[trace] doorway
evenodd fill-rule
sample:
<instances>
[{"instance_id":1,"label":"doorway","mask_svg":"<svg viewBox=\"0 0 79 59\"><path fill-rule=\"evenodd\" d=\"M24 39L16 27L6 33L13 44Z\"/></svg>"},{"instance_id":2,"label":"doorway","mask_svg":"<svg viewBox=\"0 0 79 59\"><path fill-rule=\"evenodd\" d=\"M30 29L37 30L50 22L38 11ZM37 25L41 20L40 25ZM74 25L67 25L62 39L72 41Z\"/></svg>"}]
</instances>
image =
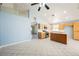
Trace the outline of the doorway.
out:
<instances>
[{"instance_id":1,"label":"doorway","mask_svg":"<svg viewBox=\"0 0 79 59\"><path fill-rule=\"evenodd\" d=\"M38 29L37 24L33 24L31 25L32 31L31 30L32 35L32 39L38 39Z\"/></svg>"}]
</instances>

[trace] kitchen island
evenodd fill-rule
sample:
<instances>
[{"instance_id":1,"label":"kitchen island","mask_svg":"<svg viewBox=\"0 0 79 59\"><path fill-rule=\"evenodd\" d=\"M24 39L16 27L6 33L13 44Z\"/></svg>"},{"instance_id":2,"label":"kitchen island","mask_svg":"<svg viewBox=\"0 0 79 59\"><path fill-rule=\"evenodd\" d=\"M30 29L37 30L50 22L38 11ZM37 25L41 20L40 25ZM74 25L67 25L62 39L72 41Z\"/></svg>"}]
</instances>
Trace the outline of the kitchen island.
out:
<instances>
[{"instance_id":1,"label":"kitchen island","mask_svg":"<svg viewBox=\"0 0 79 59\"><path fill-rule=\"evenodd\" d=\"M65 44L67 44L67 34L66 34L63 32L57 32L53 31L55 32L50 32L50 40L58 42Z\"/></svg>"}]
</instances>

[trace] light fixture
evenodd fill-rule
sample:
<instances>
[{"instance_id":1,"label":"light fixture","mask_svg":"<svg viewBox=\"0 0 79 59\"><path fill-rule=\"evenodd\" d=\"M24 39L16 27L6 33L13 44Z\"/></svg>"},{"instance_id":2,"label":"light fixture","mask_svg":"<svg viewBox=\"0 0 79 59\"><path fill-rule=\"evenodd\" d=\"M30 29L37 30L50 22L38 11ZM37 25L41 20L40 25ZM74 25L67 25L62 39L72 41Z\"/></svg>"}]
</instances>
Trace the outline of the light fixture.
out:
<instances>
[{"instance_id":1,"label":"light fixture","mask_svg":"<svg viewBox=\"0 0 79 59\"><path fill-rule=\"evenodd\" d=\"M41 8L41 6L45 6L45 3L39 3Z\"/></svg>"},{"instance_id":2,"label":"light fixture","mask_svg":"<svg viewBox=\"0 0 79 59\"><path fill-rule=\"evenodd\" d=\"M42 3L40 3L40 8L42 5Z\"/></svg>"},{"instance_id":3,"label":"light fixture","mask_svg":"<svg viewBox=\"0 0 79 59\"><path fill-rule=\"evenodd\" d=\"M64 13L67 13L67 11L64 11Z\"/></svg>"},{"instance_id":4,"label":"light fixture","mask_svg":"<svg viewBox=\"0 0 79 59\"><path fill-rule=\"evenodd\" d=\"M53 12L52 16L55 16L55 4L54 2L53 7L54 5Z\"/></svg>"},{"instance_id":5,"label":"light fixture","mask_svg":"<svg viewBox=\"0 0 79 59\"><path fill-rule=\"evenodd\" d=\"M45 3L43 3L43 6L45 6Z\"/></svg>"}]
</instances>

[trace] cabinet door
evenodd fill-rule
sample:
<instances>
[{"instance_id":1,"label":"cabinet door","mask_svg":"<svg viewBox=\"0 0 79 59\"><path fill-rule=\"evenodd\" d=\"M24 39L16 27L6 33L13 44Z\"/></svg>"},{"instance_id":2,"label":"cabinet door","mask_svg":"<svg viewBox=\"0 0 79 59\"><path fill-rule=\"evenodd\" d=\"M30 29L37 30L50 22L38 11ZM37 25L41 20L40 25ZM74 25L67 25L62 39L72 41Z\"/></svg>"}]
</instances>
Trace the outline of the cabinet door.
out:
<instances>
[{"instance_id":1,"label":"cabinet door","mask_svg":"<svg viewBox=\"0 0 79 59\"><path fill-rule=\"evenodd\" d=\"M79 22L75 22L74 25L74 31L79 31Z\"/></svg>"},{"instance_id":2,"label":"cabinet door","mask_svg":"<svg viewBox=\"0 0 79 59\"><path fill-rule=\"evenodd\" d=\"M64 24L59 24L59 30L64 30Z\"/></svg>"},{"instance_id":3,"label":"cabinet door","mask_svg":"<svg viewBox=\"0 0 79 59\"><path fill-rule=\"evenodd\" d=\"M79 40L79 31L75 31L74 34L74 38L75 40Z\"/></svg>"}]
</instances>

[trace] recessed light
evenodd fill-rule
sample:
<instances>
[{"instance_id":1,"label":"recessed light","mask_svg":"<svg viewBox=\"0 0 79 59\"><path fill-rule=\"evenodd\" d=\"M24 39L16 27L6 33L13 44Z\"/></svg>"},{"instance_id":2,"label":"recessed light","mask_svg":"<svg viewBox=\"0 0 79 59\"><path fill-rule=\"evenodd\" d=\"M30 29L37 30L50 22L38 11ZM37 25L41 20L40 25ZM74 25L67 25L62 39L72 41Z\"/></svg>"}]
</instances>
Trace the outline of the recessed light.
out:
<instances>
[{"instance_id":1,"label":"recessed light","mask_svg":"<svg viewBox=\"0 0 79 59\"><path fill-rule=\"evenodd\" d=\"M67 13L67 11L64 11L64 13Z\"/></svg>"}]
</instances>

